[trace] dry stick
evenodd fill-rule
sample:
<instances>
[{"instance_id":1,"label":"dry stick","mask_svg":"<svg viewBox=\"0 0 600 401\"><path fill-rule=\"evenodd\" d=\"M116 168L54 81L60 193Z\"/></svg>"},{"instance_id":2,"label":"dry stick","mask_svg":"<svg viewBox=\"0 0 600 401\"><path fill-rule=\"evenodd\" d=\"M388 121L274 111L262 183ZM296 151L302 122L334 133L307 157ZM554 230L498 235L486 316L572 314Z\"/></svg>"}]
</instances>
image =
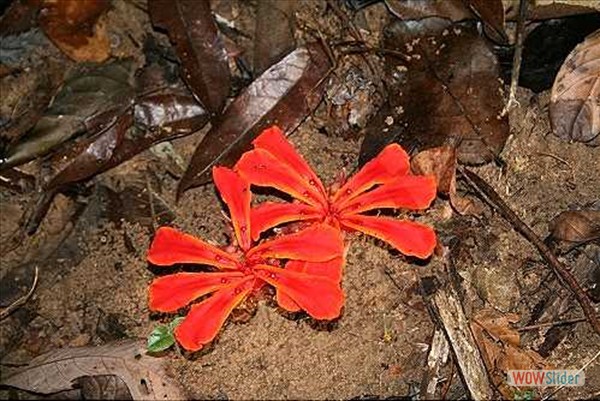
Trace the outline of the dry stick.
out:
<instances>
[{"instance_id":1,"label":"dry stick","mask_svg":"<svg viewBox=\"0 0 600 401\"><path fill-rule=\"evenodd\" d=\"M524 237L536 247L544 259L550 266L560 282L572 292L583 310L584 314L596 333L600 336L600 322L591 301L575 278L544 243L516 214L501 198L491 186L475 173L459 166L458 170L470 186L478 192L482 199L493 207L508 221L512 224L514 229L521 233Z\"/></svg>"},{"instance_id":2,"label":"dry stick","mask_svg":"<svg viewBox=\"0 0 600 401\"><path fill-rule=\"evenodd\" d=\"M10 305L0 311L0 320L2 320L8 316L17 309L21 306L25 304L33 294L37 284L39 275L39 270L37 265L35 271L33 282L30 289L28 293L18 299Z\"/></svg>"},{"instance_id":3,"label":"dry stick","mask_svg":"<svg viewBox=\"0 0 600 401\"><path fill-rule=\"evenodd\" d=\"M513 104L518 103L516 100L516 91L518 84L521 66L524 35L524 25L527 15L527 10L528 0L520 0L519 5L519 13L517 21L517 26L515 42L515 52L513 57L513 61L511 77L511 82L509 94L509 99L501 115L508 113Z\"/></svg>"},{"instance_id":4,"label":"dry stick","mask_svg":"<svg viewBox=\"0 0 600 401\"><path fill-rule=\"evenodd\" d=\"M536 330L541 328L567 325L582 322L587 321L587 318L581 317L582 318L577 318L565 320L549 322L545 323L536 324L522 327L517 329L519 331L523 331Z\"/></svg>"}]
</instances>

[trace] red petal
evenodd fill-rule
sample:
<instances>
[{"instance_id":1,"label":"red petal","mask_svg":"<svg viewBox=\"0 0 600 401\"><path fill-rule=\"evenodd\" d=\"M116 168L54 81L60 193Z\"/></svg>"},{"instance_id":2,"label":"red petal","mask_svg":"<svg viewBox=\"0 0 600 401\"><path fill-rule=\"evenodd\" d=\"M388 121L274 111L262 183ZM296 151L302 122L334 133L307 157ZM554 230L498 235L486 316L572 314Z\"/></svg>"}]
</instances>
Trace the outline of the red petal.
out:
<instances>
[{"instance_id":1,"label":"red petal","mask_svg":"<svg viewBox=\"0 0 600 401\"><path fill-rule=\"evenodd\" d=\"M196 351L202 348L206 344L212 341L216 336L233 309L242 302L252 289L255 281L254 277L251 276L240 283L221 289L213 295L200 303L193 306L187 316L175 330L175 336L179 343L186 349L190 351Z\"/></svg>"},{"instance_id":2,"label":"red petal","mask_svg":"<svg viewBox=\"0 0 600 401\"><path fill-rule=\"evenodd\" d=\"M434 231L431 227L415 222L382 217L366 216L355 215L351 217L347 217L341 220L341 224L346 227L356 230L375 237L388 243L401 252L406 255L415 256L424 259L431 255L436 245L436 236Z\"/></svg>"},{"instance_id":3,"label":"red petal","mask_svg":"<svg viewBox=\"0 0 600 401\"><path fill-rule=\"evenodd\" d=\"M243 250L249 249L251 245L250 230L250 210L251 194L249 189L249 185L239 174L232 170L224 167L213 167L213 179L224 202L227 204L238 243Z\"/></svg>"},{"instance_id":4,"label":"red petal","mask_svg":"<svg viewBox=\"0 0 600 401\"><path fill-rule=\"evenodd\" d=\"M296 272L267 265L260 265L254 268L260 272L259 276L264 280L286 295L302 309L306 311L309 315L316 319L330 320L339 317L344 302L345 296L338 282L329 279L321 276L304 273Z\"/></svg>"},{"instance_id":5,"label":"red petal","mask_svg":"<svg viewBox=\"0 0 600 401\"><path fill-rule=\"evenodd\" d=\"M335 195L333 199L334 202L347 201L367 190L375 185L383 184L391 181L397 177L408 173L410 168L409 158L407 154L399 144L392 144L387 146L374 158L365 164Z\"/></svg>"},{"instance_id":6,"label":"red petal","mask_svg":"<svg viewBox=\"0 0 600 401\"><path fill-rule=\"evenodd\" d=\"M186 234L169 227L160 227L157 231L147 255L147 259L150 263L161 266L168 266L177 263L186 263L203 264L217 267L223 269L238 269L238 260L231 255L191 235Z\"/></svg>"},{"instance_id":7,"label":"red petal","mask_svg":"<svg viewBox=\"0 0 600 401\"><path fill-rule=\"evenodd\" d=\"M256 258L269 258L302 260L312 262L322 262L330 260L343 254L343 241L341 231L325 224L315 224L297 233L281 236L269 241L264 242L248 251L246 255L247 259Z\"/></svg>"},{"instance_id":8,"label":"red petal","mask_svg":"<svg viewBox=\"0 0 600 401\"><path fill-rule=\"evenodd\" d=\"M345 263L344 257L339 257L327 262L310 262L290 260L285 267L286 270L294 272L306 273L320 276L331 279L332 281L339 282L341 281L343 267ZM285 293L281 291L277 291L276 295L276 299L280 307L290 312L297 312L302 309Z\"/></svg>"},{"instance_id":9,"label":"red petal","mask_svg":"<svg viewBox=\"0 0 600 401\"><path fill-rule=\"evenodd\" d=\"M266 202L251 210L252 240L257 241L261 233L269 229L281 224L294 221L298 221L319 218L321 214L317 209L309 205L296 203L282 203Z\"/></svg>"},{"instance_id":10,"label":"red petal","mask_svg":"<svg viewBox=\"0 0 600 401\"><path fill-rule=\"evenodd\" d=\"M293 170L285 163L264 149L257 149L244 153L236 165L236 170L249 182L254 185L274 188L290 195L295 198L313 206L318 207L327 203L326 198L320 193L316 182L313 186L310 179L303 178L300 174Z\"/></svg>"},{"instance_id":11,"label":"red petal","mask_svg":"<svg viewBox=\"0 0 600 401\"><path fill-rule=\"evenodd\" d=\"M254 147L266 150L281 161L285 163L308 182L313 181L316 185L323 196L326 196L326 191L321 181L308 164L290 143L280 128L276 126L272 126L261 133L253 142Z\"/></svg>"},{"instance_id":12,"label":"red petal","mask_svg":"<svg viewBox=\"0 0 600 401\"><path fill-rule=\"evenodd\" d=\"M179 273L158 278L153 281L149 288L149 306L151 310L163 312L172 312L188 304L194 300L202 296L218 290L224 287L231 286L232 282L241 280L244 276L243 273L232 272L228 273Z\"/></svg>"},{"instance_id":13,"label":"red petal","mask_svg":"<svg viewBox=\"0 0 600 401\"><path fill-rule=\"evenodd\" d=\"M354 214L370 210L381 208L404 208L416 210L427 208L436 197L436 180L434 175L424 176L404 175L391 182L380 186L368 192L362 194L349 201L339 203L343 213L350 213Z\"/></svg>"}]
</instances>

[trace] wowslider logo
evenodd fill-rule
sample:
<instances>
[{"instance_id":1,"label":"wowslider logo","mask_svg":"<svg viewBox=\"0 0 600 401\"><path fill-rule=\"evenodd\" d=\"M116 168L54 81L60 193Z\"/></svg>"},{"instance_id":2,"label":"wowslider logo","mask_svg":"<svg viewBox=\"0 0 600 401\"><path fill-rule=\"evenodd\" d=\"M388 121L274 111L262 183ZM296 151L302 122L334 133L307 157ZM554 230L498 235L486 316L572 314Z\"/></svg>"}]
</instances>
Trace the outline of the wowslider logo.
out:
<instances>
[{"instance_id":1,"label":"wowslider logo","mask_svg":"<svg viewBox=\"0 0 600 401\"><path fill-rule=\"evenodd\" d=\"M581 386L585 384L585 374L583 371L575 370L509 370L507 373L507 381L509 385L517 387L540 387L563 386Z\"/></svg>"}]
</instances>

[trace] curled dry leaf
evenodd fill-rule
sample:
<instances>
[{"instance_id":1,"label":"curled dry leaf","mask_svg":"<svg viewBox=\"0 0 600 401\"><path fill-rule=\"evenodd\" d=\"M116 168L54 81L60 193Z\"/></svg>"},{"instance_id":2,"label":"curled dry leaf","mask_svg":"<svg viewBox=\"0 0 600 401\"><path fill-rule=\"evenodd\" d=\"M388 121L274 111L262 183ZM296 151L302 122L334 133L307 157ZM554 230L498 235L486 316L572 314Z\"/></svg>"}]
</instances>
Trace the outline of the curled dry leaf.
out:
<instances>
[{"instance_id":1,"label":"curled dry leaf","mask_svg":"<svg viewBox=\"0 0 600 401\"><path fill-rule=\"evenodd\" d=\"M492 309L483 309L474 316L471 323L471 328L491 378L503 396L510 399L514 398L514 387L507 386L506 379L508 370L520 370L543 369L549 366L540 355L533 351L522 348L520 344L520 336L517 330L512 328L510 324L519 321L519 316L515 314L504 314Z\"/></svg>"},{"instance_id":2,"label":"curled dry leaf","mask_svg":"<svg viewBox=\"0 0 600 401\"><path fill-rule=\"evenodd\" d=\"M558 242L562 242L571 247L583 244L600 238L600 210L593 210L564 211L554 218L550 224L551 228L551 238Z\"/></svg>"},{"instance_id":3,"label":"curled dry leaf","mask_svg":"<svg viewBox=\"0 0 600 401\"><path fill-rule=\"evenodd\" d=\"M217 124L213 126L197 147L188 167L178 187L178 194L192 187L204 184L210 180L211 167L216 164L227 166L232 166L245 150L250 148L252 140L263 130L272 125L277 125L288 134L296 128L306 116L314 110L321 100L324 92L324 82L331 66L327 55L321 44L311 43L294 51L266 71L242 92L227 108Z\"/></svg>"},{"instance_id":4,"label":"curled dry leaf","mask_svg":"<svg viewBox=\"0 0 600 401\"><path fill-rule=\"evenodd\" d=\"M82 380L86 381L85 377L94 377L96 382L106 381L100 377L109 375L119 377L113 381L116 393L126 395L122 386L125 385L132 398L136 400L178 400L186 398L182 389L168 376L160 359L150 357L144 354L144 344L135 340L129 340L124 342L109 344L97 347L68 348L51 351L35 358L24 367L12 368L3 367L3 374L0 384L34 393L51 394L71 389Z\"/></svg>"},{"instance_id":5,"label":"curled dry leaf","mask_svg":"<svg viewBox=\"0 0 600 401\"><path fill-rule=\"evenodd\" d=\"M157 27L166 30L173 44L182 63L182 78L190 88L197 98L211 114L219 114L223 108L229 91L230 83L230 74L228 64L227 55L213 17L208 0L156 0L148 2L148 7L152 22Z\"/></svg>"},{"instance_id":6,"label":"curled dry leaf","mask_svg":"<svg viewBox=\"0 0 600 401\"><path fill-rule=\"evenodd\" d=\"M133 63L129 60L123 60L93 67L85 66L79 69L67 79L46 112L27 135L6 150L4 154L0 155L0 170L24 163L37 157L45 155L62 143L76 136L85 132L91 135L104 129L110 120L113 124L120 110L129 106L134 96L133 79Z\"/></svg>"},{"instance_id":7,"label":"curled dry leaf","mask_svg":"<svg viewBox=\"0 0 600 401\"><path fill-rule=\"evenodd\" d=\"M70 58L76 61L102 62L108 59L110 55L110 43L105 24L100 17L110 8L110 1L102 0L42 0L42 4L38 19L40 25L44 32L53 43Z\"/></svg>"},{"instance_id":8,"label":"curled dry leaf","mask_svg":"<svg viewBox=\"0 0 600 401\"><path fill-rule=\"evenodd\" d=\"M553 132L557 136L565 140L581 142L595 146L600 145L600 29L587 37L585 41L577 46L566 59L558 73L552 89L550 108L550 116Z\"/></svg>"},{"instance_id":9,"label":"curled dry leaf","mask_svg":"<svg viewBox=\"0 0 600 401\"><path fill-rule=\"evenodd\" d=\"M361 149L361 160L368 160L375 155L388 143L398 142L406 148L420 150L458 142L457 157L462 164L482 164L493 160L502 149L509 133L508 119L501 116L504 103L498 63L489 46L473 26L452 24L439 18L429 18L421 21L395 22L385 28L383 46L386 50L386 79L390 93L388 108L382 109L379 120L375 118L366 129L366 136ZM382 128L378 120L385 121L387 126Z\"/></svg>"},{"instance_id":10,"label":"curled dry leaf","mask_svg":"<svg viewBox=\"0 0 600 401\"><path fill-rule=\"evenodd\" d=\"M427 149L414 156L411 161L411 168L415 174L424 175L433 175L436 177L438 193L448 196L453 207L459 214L478 214L482 211L479 206L471 200L458 195L456 189L456 172L457 164L456 149L450 146L442 146L435 148Z\"/></svg>"}]
</instances>

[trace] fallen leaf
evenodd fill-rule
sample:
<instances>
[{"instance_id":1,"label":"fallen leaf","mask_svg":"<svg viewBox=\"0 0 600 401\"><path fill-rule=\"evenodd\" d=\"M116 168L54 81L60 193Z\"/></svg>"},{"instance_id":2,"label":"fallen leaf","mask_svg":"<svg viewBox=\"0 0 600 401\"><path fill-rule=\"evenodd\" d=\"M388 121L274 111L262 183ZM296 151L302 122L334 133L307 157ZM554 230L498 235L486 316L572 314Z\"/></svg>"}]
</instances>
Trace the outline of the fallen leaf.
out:
<instances>
[{"instance_id":1,"label":"fallen leaf","mask_svg":"<svg viewBox=\"0 0 600 401\"><path fill-rule=\"evenodd\" d=\"M594 13L600 11L600 3L595 1L583 0L535 0L529 5L528 20L534 20L558 19L575 15ZM506 11L506 20L510 21L514 21L518 18L519 0L502 0Z\"/></svg>"},{"instance_id":2,"label":"fallen leaf","mask_svg":"<svg viewBox=\"0 0 600 401\"><path fill-rule=\"evenodd\" d=\"M153 0L148 3L148 8L153 25L167 31L170 39L173 44L182 63L182 78L209 112L214 115L219 114L224 107L230 88L230 76L227 55L213 17L208 0Z\"/></svg>"},{"instance_id":3,"label":"fallen leaf","mask_svg":"<svg viewBox=\"0 0 600 401\"><path fill-rule=\"evenodd\" d=\"M508 118L501 116L504 102L497 61L486 42L472 25L452 24L439 18L429 18L421 21L393 22L384 29L383 47L386 51L386 78L389 94L389 105L366 129L366 136L362 145L360 159L365 161L370 159L389 143L398 142L406 149L417 150L457 143L458 161L467 164L482 164L493 160L502 149L509 133Z\"/></svg>"},{"instance_id":4,"label":"fallen leaf","mask_svg":"<svg viewBox=\"0 0 600 401\"><path fill-rule=\"evenodd\" d=\"M48 189L83 180L114 167L131 158L156 143L188 135L202 128L208 121L209 117L204 108L189 95L177 91L170 93L160 93L138 98L133 106L104 124L106 129L95 135L75 142L53 155L46 166L44 187Z\"/></svg>"},{"instance_id":5,"label":"fallen leaf","mask_svg":"<svg viewBox=\"0 0 600 401\"><path fill-rule=\"evenodd\" d=\"M433 148L422 151L413 157L411 161L411 168L415 174L422 175L433 175L436 177L438 193L448 196L451 204L456 211L461 215L470 214L481 214L481 208L470 199L462 197L457 194L456 185L456 172L457 164L456 149L450 146L440 146L442 147Z\"/></svg>"},{"instance_id":6,"label":"fallen leaf","mask_svg":"<svg viewBox=\"0 0 600 401\"><path fill-rule=\"evenodd\" d=\"M39 1L16 0L9 3L8 8L6 8L0 17L0 37L19 34L30 30L35 24L37 14L41 5Z\"/></svg>"},{"instance_id":7,"label":"fallen leaf","mask_svg":"<svg viewBox=\"0 0 600 401\"><path fill-rule=\"evenodd\" d=\"M596 240L600 238L600 210L593 210L589 209L587 210L565 211L561 213L550 222L551 239L558 242L564 242L570 248L592 241Z\"/></svg>"},{"instance_id":8,"label":"fallen leaf","mask_svg":"<svg viewBox=\"0 0 600 401\"><path fill-rule=\"evenodd\" d=\"M474 316L471 323L471 328L484 360L492 380L504 397L512 400L514 388L507 385L506 379L508 370L536 370L550 368L549 364L538 354L531 350L523 349L520 344L520 333L509 325L519 320L519 316L515 314L504 314L492 309L483 309Z\"/></svg>"},{"instance_id":9,"label":"fallen leaf","mask_svg":"<svg viewBox=\"0 0 600 401\"><path fill-rule=\"evenodd\" d=\"M466 19L473 18L473 14L469 10L462 0L446 0L442 1L432 0L385 0L386 5L392 14L403 20L419 20L431 17L445 18L454 21L461 21Z\"/></svg>"},{"instance_id":10,"label":"fallen leaf","mask_svg":"<svg viewBox=\"0 0 600 401\"><path fill-rule=\"evenodd\" d=\"M79 388L81 397L77 399L115 400L133 400L132 395L124 380L115 375L99 375L95 376L84 376L74 379L75 387Z\"/></svg>"},{"instance_id":11,"label":"fallen leaf","mask_svg":"<svg viewBox=\"0 0 600 401\"><path fill-rule=\"evenodd\" d=\"M133 399L138 400L178 400L186 398L184 392L176 382L166 374L163 363L160 359L149 357L144 352L144 344L135 339L96 347L67 348L54 350L35 358L25 366L16 368L8 367L3 367L3 375L0 384L34 393L51 394L71 389L84 377L94 377L97 381L99 376L109 375L118 377L126 386Z\"/></svg>"},{"instance_id":12,"label":"fallen leaf","mask_svg":"<svg viewBox=\"0 0 600 401\"><path fill-rule=\"evenodd\" d=\"M582 142L594 146L600 145L600 29L586 38L584 42L578 45L566 59L558 73L552 89L550 107L550 116L553 133L563 140Z\"/></svg>"},{"instance_id":13,"label":"fallen leaf","mask_svg":"<svg viewBox=\"0 0 600 401\"><path fill-rule=\"evenodd\" d=\"M70 58L76 61L102 62L110 58L110 43L105 23L101 17L110 7L111 3L105 0L43 0L38 20L40 26L51 41Z\"/></svg>"},{"instance_id":14,"label":"fallen leaf","mask_svg":"<svg viewBox=\"0 0 600 401\"><path fill-rule=\"evenodd\" d=\"M114 120L122 109L129 106L134 96L133 79L133 64L129 59L92 67L86 66L79 69L67 79L53 101L50 107L27 135L6 150L5 154L0 155L0 170L24 163L37 157L46 155L62 143L82 133L93 134L104 129L108 120Z\"/></svg>"},{"instance_id":15,"label":"fallen leaf","mask_svg":"<svg viewBox=\"0 0 600 401\"><path fill-rule=\"evenodd\" d=\"M258 2L257 9L254 50L254 61L253 65L255 74L259 75L272 65L278 62L287 54L295 48L294 31L294 14L297 2L296 0L263 0Z\"/></svg>"},{"instance_id":16,"label":"fallen leaf","mask_svg":"<svg viewBox=\"0 0 600 401\"><path fill-rule=\"evenodd\" d=\"M228 106L219 122L215 124L198 145L178 188L178 195L190 188L210 181L211 167L216 164L227 166L232 166L245 150L249 149L252 141L261 131L272 125L277 125L288 134L294 130L308 114L312 112L322 99L324 88L323 84L331 66L327 55L321 44L311 43L294 51L266 71L250 85Z\"/></svg>"},{"instance_id":17,"label":"fallen leaf","mask_svg":"<svg viewBox=\"0 0 600 401\"><path fill-rule=\"evenodd\" d=\"M508 44L508 39L505 32L505 15L504 6L501 0L463 0L464 2L477 17L485 24L486 32L495 42L503 44Z\"/></svg>"}]
</instances>

